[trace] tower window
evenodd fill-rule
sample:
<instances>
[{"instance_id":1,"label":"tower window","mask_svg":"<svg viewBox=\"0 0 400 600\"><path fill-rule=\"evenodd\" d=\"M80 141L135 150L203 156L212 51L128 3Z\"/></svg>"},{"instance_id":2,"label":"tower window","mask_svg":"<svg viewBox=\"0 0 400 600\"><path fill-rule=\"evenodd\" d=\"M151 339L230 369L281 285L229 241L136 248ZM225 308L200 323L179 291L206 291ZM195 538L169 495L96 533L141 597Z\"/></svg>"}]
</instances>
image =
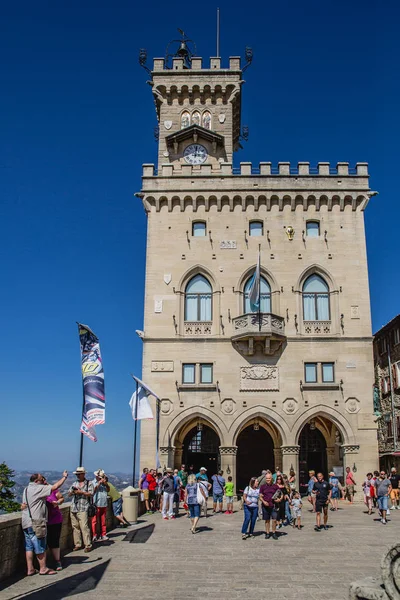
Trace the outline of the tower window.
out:
<instances>
[{"instance_id":1,"label":"tower window","mask_svg":"<svg viewBox=\"0 0 400 600\"><path fill-rule=\"evenodd\" d=\"M195 237L202 237L206 236L206 223L203 221L194 221L192 225L192 235Z\"/></svg>"},{"instance_id":2,"label":"tower window","mask_svg":"<svg viewBox=\"0 0 400 600\"><path fill-rule=\"evenodd\" d=\"M317 363L305 363L305 382L308 383L317 383Z\"/></svg>"},{"instance_id":3,"label":"tower window","mask_svg":"<svg viewBox=\"0 0 400 600\"><path fill-rule=\"evenodd\" d=\"M181 119L181 129L183 129L190 126L190 114L188 111L184 111L182 114Z\"/></svg>"},{"instance_id":4,"label":"tower window","mask_svg":"<svg viewBox=\"0 0 400 600\"><path fill-rule=\"evenodd\" d=\"M182 382L188 384L194 384L195 382L195 364L190 363L190 364L187 363L182 365Z\"/></svg>"},{"instance_id":5,"label":"tower window","mask_svg":"<svg viewBox=\"0 0 400 600\"><path fill-rule=\"evenodd\" d=\"M210 322L212 319L212 288L208 280L203 275L197 275L189 281L186 287L185 294L185 321L200 322Z\"/></svg>"},{"instance_id":6,"label":"tower window","mask_svg":"<svg viewBox=\"0 0 400 600\"><path fill-rule=\"evenodd\" d=\"M205 129L211 130L211 114L209 111L205 111L202 116L202 124Z\"/></svg>"},{"instance_id":7,"label":"tower window","mask_svg":"<svg viewBox=\"0 0 400 600\"><path fill-rule=\"evenodd\" d=\"M211 364L200 364L200 383L206 384L214 382L213 381L213 365Z\"/></svg>"},{"instance_id":8,"label":"tower window","mask_svg":"<svg viewBox=\"0 0 400 600\"><path fill-rule=\"evenodd\" d=\"M307 237L319 237L320 233L320 225L319 221L307 221L306 226L306 233Z\"/></svg>"},{"instance_id":9,"label":"tower window","mask_svg":"<svg viewBox=\"0 0 400 600\"><path fill-rule=\"evenodd\" d=\"M313 274L305 281L302 292L303 300L303 317L305 321L326 321L330 320L330 313L329 290L328 286L324 280L318 274Z\"/></svg>"},{"instance_id":10,"label":"tower window","mask_svg":"<svg viewBox=\"0 0 400 600\"><path fill-rule=\"evenodd\" d=\"M253 237L259 237L263 235L263 222L261 221L251 221L249 225L249 235Z\"/></svg>"},{"instance_id":11,"label":"tower window","mask_svg":"<svg viewBox=\"0 0 400 600\"><path fill-rule=\"evenodd\" d=\"M195 125L201 125L201 116L199 112L200 111L194 111L192 114L192 124Z\"/></svg>"},{"instance_id":12,"label":"tower window","mask_svg":"<svg viewBox=\"0 0 400 600\"><path fill-rule=\"evenodd\" d=\"M325 383L330 383L334 382L334 363L322 363L322 381Z\"/></svg>"}]
</instances>

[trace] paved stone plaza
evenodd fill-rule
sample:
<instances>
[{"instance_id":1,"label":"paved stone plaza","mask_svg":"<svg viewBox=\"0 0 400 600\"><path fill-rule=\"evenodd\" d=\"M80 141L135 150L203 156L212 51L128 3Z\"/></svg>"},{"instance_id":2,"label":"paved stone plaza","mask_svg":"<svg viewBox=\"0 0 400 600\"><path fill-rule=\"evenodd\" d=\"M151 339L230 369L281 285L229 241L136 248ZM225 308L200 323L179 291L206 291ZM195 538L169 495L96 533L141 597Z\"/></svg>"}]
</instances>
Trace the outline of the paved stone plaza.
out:
<instances>
[{"instance_id":1,"label":"paved stone plaza","mask_svg":"<svg viewBox=\"0 0 400 600\"><path fill-rule=\"evenodd\" d=\"M253 597L272 593L282 599L287 598L324 600L328 599L341 600L347 598L350 583L365 576L379 575L379 565L384 549L399 538L400 510L391 515L391 522L385 526L377 521L378 514L368 517L361 506L340 503L345 507L336 514L330 513L330 531L313 532L313 515L306 509L303 513L304 528L301 532L288 527L281 529L280 541L264 540L263 522L258 522L256 529L257 537L242 542L240 531L243 513L239 511L233 515L217 515L200 521L201 532L193 537L189 530L189 520L182 516L175 521L163 521L159 515L142 518L139 526L126 530L117 529L110 533L110 542L103 544L90 554L72 553L65 557L65 569L60 575L45 578L37 576L0 584L0 600L59 600L75 596L98 600L119 598L123 600L138 597L146 599L211 598L220 600Z\"/></svg>"}]
</instances>

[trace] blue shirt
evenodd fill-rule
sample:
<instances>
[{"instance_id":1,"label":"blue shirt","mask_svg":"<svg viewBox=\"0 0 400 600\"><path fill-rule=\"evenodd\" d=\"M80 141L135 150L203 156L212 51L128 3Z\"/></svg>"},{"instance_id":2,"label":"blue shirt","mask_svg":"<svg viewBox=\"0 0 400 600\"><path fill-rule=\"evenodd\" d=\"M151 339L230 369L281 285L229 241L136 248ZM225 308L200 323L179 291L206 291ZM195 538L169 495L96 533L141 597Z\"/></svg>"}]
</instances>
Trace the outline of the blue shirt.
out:
<instances>
[{"instance_id":1,"label":"blue shirt","mask_svg":"<svg viewBox=\"0 0 400 600\"><path fill-rule=\"evenodd\" d=\"M208 478L206 474L205 473L203 474L199 472L196 476L197 479L200 479L208 482Z\"/></svg>"},{"instance_id":2,"label":"blue shirt","mask_svg":"<svg viewBox=\"0 0 400 600\"><path fill-rule=\"evenodd\" d=\"M225 479L222 477L218 475L214 475L212 476L213 488L213 493L216 494L223 494L224 490L225 483Z\"/></svg>"},{"instance_id":3,"label":"blue shirt","mask_svg":"<svg viewBox=\"0 0 400 600\"><path fill-rule=\"evenodd\" d=\"M107 489L105 485L104 484L100 484L100 485L95 493L94 492L93 498L93 502L95 506L100 507L107 507L108 503L107 496ZM95 479L92 481L93 489L98 485L98 481Z\"/></svg>"}]
</instances>

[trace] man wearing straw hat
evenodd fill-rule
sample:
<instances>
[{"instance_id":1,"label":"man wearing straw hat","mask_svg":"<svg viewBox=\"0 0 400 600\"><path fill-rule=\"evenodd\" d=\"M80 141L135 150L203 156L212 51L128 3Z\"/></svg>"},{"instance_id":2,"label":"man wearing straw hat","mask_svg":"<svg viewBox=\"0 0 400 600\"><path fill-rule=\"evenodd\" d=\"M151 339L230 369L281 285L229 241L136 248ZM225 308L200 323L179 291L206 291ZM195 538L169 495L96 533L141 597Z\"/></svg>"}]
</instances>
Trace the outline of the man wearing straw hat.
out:
<instances>
[{"instance_id":1,"label":"man wearing straw hat","mask_svg":"<svg viewBox=\"0 0 400 600\"><path fill-rule=\"evenodd\" d=\"M84 549L85 552L90 552L92 548L91 536L88 521L88 510L93 492L93 484L85 478L86 472L85 467L79 466L73 473L78 477L69 490L68 495L73 497L71 505L71 522L73 530L74 547L73 550L78 552L82 547L82 539L83 537Z\"/></svg>"}]
</instances>

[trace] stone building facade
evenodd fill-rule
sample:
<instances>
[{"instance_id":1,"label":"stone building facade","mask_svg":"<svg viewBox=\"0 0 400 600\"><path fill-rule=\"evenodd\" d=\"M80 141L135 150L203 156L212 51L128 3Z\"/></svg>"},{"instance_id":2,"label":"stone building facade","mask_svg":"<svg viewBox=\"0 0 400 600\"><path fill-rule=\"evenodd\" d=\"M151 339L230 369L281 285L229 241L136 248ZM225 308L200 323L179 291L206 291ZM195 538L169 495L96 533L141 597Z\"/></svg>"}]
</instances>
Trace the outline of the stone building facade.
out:
<instances>
[{"instance_id":1,"label":"stone building facade","mask_svg":"<svg viewBox=\"0 0 400 600\"><path fill-rule=\"evenodd\" d=\"M374 405L378 426L378 443L381 466L387 469L395 465L400 470L400 315L398 315L378 331L374 336L375 391Z\"/></svg>"},{"instance_id":2,"label":"stone building facade","mask_svg":"<svg viewBox=\"0 0 400 600\"><path fill-rule=\"evenodd\" d=\"M178 56L167 69L163 59L155 59L150 81L159 123L158 165L143 164L142 190L139 194L148 217L143 362L143 380L161 396L160 457L162 466L180 466L181 462L215 471L219 465L240 489L263 468L294 468L303 484L308 478L308 469L341 471L347 465L363 473L378 466L376 425L373 416L373 357L364 220L364 212L371 195L367 163L338 163L335 168L322 161L313 169L306 161L294 166L286 162L232 165L233 154L239 147L241 130L240 117L243 79L239 57L231 57L225 68L218 57L203 65L202 58L193 58L189 69ZM156 451L156 422L141 422L141 467L154 465ZM260 305L256 313L248 297L260 251L261 270Z\"/></svg>"}]
</instances>

